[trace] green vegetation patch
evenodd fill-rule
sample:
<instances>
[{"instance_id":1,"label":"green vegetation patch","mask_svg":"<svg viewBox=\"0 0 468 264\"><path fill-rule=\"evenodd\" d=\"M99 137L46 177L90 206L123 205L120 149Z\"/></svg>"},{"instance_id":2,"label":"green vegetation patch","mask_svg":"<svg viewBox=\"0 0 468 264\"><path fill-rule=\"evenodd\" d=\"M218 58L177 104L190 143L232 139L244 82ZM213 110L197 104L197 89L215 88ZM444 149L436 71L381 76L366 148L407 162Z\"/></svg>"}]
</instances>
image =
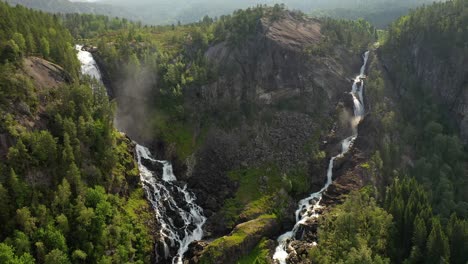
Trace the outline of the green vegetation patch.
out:
<instances>
[{"instance_id":1,"label":"green vegetation patch","mask_svg":"<svg viewBox=\"0 0 468 264\"><path fill-rule=\"evenodd\" d=\"M229 172L229 176L231 180L238 182L239 186L233 198L226 200L221 211L223 214L228 228L233 228L239 220L246 221L256 218L260 215L274 213L281 218L284 214L285 208L290 198L288 194L296 195L304 193L309 190L310 182L305 167L301 167L282 174L277 165L273 164L259 167L242 169Z\"/></svg>"},{"instance_id":2,"label":"green vegetation patch","mask_svg":"<svg viewBox=\"0 0 468 264\"><path fill-rule=\"evenodd\" d=\"M320 244L309 252L311 260L315 263L343 263L339 260L347 260L344 263L389 263L389 259L382 254L386 247L391 234L392 216L383 209L379 207L374 199L368 195L368 189L365 187L363 191L350 194L345 203L334 208L332 210L327 217L323 219L319 229Z\"/></svg>"},{"instance_id":3,"label":"green vegetation patch","mask_svg":"<svg viewBox=\"0 0 468 264\"><path fill-rule=\"evenodd\" d=\"M141 259L145 259L148 263L150 260L150 256L145 255L153 250L153 242L151 238L152 230L151 231L152 226L148 223L152 223L154 220L154 213L153 209L149 204L145 196L144 192L142 188L139 188L134 190L134 191L126 202L124 209L131 219L132 224L134 225L134 229L139 231L135 233L135 240L138 245L142 249L141 252L145 252L138 257Z\"/></svg>"},{"instance_id":4,"label":"green vegetation patch","mask_svg":"<svg viewBox=\"0 0 468 264\"><path fill-rule=\"evenodd\" d=\"M286 184L276 165L260 167L258 168L251 168L232 171L229 173L229 177L240 184L234 198L226 200L222 209L221 210L224 216L228 228L233 228L240 219L249 220L266 213L272 213L275 207L275 198L273 194L283 188Z\"/></svg>"},{"instance_id":5,"label":"green vegetation patch","mask_svg":"<svg viewBox=\"0 0 468 264\"><path fill-rule=\"evenodd\" d=\"M230 235L224 236L213 241L206 247L199 262L204 264L211 263L216 263L226 257L230 258L242 255L245 251L249 244L256 240L260 240L261 238L277 220L276 214L264 214L255 219L237 226ZM259 242L255 242L255 244Z\"/></svg>"},{"instance_id":6,"label":"green vegetation patch","mask_svg":"<svg viewBox=\"0 0 468 264\"><path fill-rule=\"evenodd\" d=\"M166 142L170 144L174 144L176 151L177 155L179 159L183 160L193 153L200 142L200 137L196 138L190 125L190 124L182 122L175 120L168 120L166 115L158 111L154 111L152 118L153 127L157 132L157 138L162 138Z\"/></svg>"},{"instance_id":7,"label":"green vegetation patch","mask_svg":"<svg viewBox=\"0 0 468 264\"><path fill-rule=\"evenodd\" d=\"M282 188L283 184L283 178L279 169L277 165L268 165L263 167L255 168L251 168L232 171L229 174L230 179L239 183L239 187L236 193L236 197L241 203L246 204L250 202L261 198L263 195L275 192Z\"/></svg>"},{"instance_id":8,"label":"green vegetation patch","mask_svg":"<svg viewBox=\"0 0 468 264\"><path fill-rule=\"evenodd\" d=\"M260 242L249 254L243 257L237 261L237 264L268 264L267 258L268 258L270 251L267 244L267 240L265 238L260 241Z\"/></svg>"}]
</instances>

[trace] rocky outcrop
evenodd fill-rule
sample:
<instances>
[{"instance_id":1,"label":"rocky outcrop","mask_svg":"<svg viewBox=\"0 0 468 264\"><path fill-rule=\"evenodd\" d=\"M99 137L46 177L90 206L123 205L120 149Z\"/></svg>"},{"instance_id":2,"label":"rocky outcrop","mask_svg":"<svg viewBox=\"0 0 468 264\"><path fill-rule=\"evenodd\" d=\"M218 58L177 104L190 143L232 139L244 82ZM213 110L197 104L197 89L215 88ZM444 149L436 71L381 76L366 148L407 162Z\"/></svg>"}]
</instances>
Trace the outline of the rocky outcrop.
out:
<instances>
[{"instance_id":1,"label":"rocky outcrop","mask_svg":"<svg viewBox=\"0 0 468 264\"><path fill-rule=\"evenodd\" d=\"M60 66L44 59L37 57L26 57L23 61L23 66L18 74L22 75L29 79L37 91L39 102L37 109L31 110L31 107L27 103L22 101L16 102L12 101L10 110L14 117L14 118L20 125L29 130L36 129L45 129L48 117L49 116L44 115L45 107L50 99L49 92L60 87L61 85L72 82L69 74ZM15 144L14 138L8 133L2 133L0 130L0 159L6 156L8 152L8 148Z\"/></svg>"},{"instance_id":2,"label":"rocky outcrop","mask_svg":"<svg viewBox=\"0 0 468 264\"><path fill-rule=\"evenodd\" d=\"M24 59L23 65L23 69L27 75L31 78L36 87L45 88L55 88L63 84L71 81L71 78L68 73L64 71L62 67L53 63L38 57L28 57Z\"/></svg>"},{"instance_id":3,"label":"rocky outcrop","mask_svg":"<svg viewBox=\"0 0 468 264\"><path fill-rule=\"evenodd\" d=\"M306 54L306 48L319 42L322 37L320 30L321 26L319 20L298 18L288 12L282 19L273 22L268 18L261 19L256 34L247 39L241 46L233 46L227 42L221 42L208 49L206 56L219 69L220 77L216 82L194 89L192 94L209 106L232 105L239 107L243 102L255 102L261 105L274 104L292 98L305 96L312 101L302 110L311 111L323 111L321 105L332 101L342 94L347 83L347 78L359 61L358 55L354 56L339 48L335 49L335 53L325 57L314 57ZM324 101L318 102L319 97Z\"/></svg>"}]
</instances>

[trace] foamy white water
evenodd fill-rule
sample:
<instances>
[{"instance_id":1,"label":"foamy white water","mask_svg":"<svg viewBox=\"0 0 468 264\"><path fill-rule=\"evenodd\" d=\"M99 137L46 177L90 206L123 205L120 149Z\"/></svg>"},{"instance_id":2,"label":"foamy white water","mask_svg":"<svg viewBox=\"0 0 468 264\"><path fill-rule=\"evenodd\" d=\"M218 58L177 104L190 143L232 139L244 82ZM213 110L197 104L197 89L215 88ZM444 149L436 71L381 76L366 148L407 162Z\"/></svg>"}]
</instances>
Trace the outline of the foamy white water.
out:
<instances>
[{"instance_id":1,"label":"foamy white water","mask_svg":"<svg viewBox=\"0 0 468 264\"><path fill-rule=\"evenodd\" d=\"M316 211L321 208L320 201L321 201L323 192L329 187L333 180L333 172L334 162L336 158L341 158L348 152L357 136L358 135L357 126L364 116L365 111L363 95L365 71L369 55L369 51L366 51L363 56L363 64L361 67L359 75L355 78L352 87L351 94L353 98L354 112L354 116L349 120L351 124L353 133L352 135L342 140L340 153L330 159L327 171L327 180L324 186L320 191L313 193L308 197L299 201L298 208L295 213L296 219L296 223L291 231L290 230L277 238L278 245L275 250L273 258L277 263L286 264L289 253L287 253L295 250L289 245L294 239L301 225L314 218L318 218L320 214ZM314 245L316 245L317 241L313 241Z\"/></svg>"},{"instance_id":2,"label":"foamy white water","mask_svg":"<svg viewBox=\"0 0 468 264\"><path fill-rule=\"evenodd\" d=\"M136 149L138 165L140 170L140 179L143 184L147 198L151 203L155 211L156 219L161 227L159 234L163 239L161 242L164 248L164 254L163 259L171 258L169 248L178 247L177 255L172 257L172 263L182 264L183 256L191 242L202 239L203 235L202 227L207 219L203 215L202 208L194 203L196 199L193 193L189 192L185 186L182 188L177 185L176 177L173 173L172 166L169 162L157 160L153 158L149 150L145 146L137 145ZM163 165L163 174L159 180L157 175L143 164L143 159L153 163L159 163Z\"/></svg>"},{"instance_id":3,"label":"foamy white water","mask_svg":"<svg viewBox=\"0 0 468 264\"><path fill-rule=\"evenodd\" d=\"M102 83L102 77L96 62L90 52L82 50L83 46L84 45L75 45L75 48L78 52L78 58L81 64L81 71L83 75L86 75L91 77L97 80Z\"/></svg>"}]
</instances>

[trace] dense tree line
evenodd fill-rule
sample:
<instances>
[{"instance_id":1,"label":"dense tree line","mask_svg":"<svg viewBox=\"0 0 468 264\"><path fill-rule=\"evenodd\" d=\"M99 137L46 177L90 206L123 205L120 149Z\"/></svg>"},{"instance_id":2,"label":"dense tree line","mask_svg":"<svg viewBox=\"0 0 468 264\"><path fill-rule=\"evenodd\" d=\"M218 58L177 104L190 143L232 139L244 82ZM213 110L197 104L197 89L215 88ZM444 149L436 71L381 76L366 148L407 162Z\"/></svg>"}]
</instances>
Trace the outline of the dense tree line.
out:
<instances>
[{"instance_id":1,"label":"dense tree line","mask_svg":"<svg viewBox=\"0 0 468 264\"><path fill-rule=\"evenodd\" d=\"M464 45L459 42L467 37L466 32L458 29L467 24L466 15L467 1L452 1L418 9L396 21L390 28L379 51L380 55L374 58L370 67L366 89L371 108L369 117L376 129L372 137L376 139L377 150L366 165L376 186L373 196L377 199L377 205L392 216L392 221L386 233L386 245L382 250L371 248L361 255L371 257L358 263L375 263L377 256L393 263L466 263L468 246L467 196L466 147L462 144L454 127L447 116L449 111L447 107L437 104L431 94L417 77L417 73L409 59L415 43L422 49L429 49L433 55L442 58L456 52L457 56L465 56ZM330 244L327 239L364 216L379 219L375 216L369 216L368 212L362 211L354 216L347 218L345 223L341 222L340 217L325 221L319 233L325 241L316 251L310 253L313 259L323 259L327 250L334 250L337 245L353 245L351 249L358 249L363 246L354 246L353 240L337 241ZM396 61L396 65L388 70L399 79L390 79L377 60L381 56ZM395 90L395 85L403 87L405 92ZM341 260L345 263L355 263L348 258ZM447 60L441 60L444 66L449 67ZM379 235L366 236L365 241ZM342 210L339 206L333 212Z\"/></svg>"},{"instance_id":2,"label":"dense tree line","mask_svg":"<svg viewBox=\"0 0 468 264\"><path fill-rule=\"evenodd\" d=\"M409 46L417 40L416 37L429 41L424 43L431 48L436 56L441 58L450 55L454 47L462 54L466 54L466 45L468 38L465 28L468 21L468 16L466 13L468 3L464 0L456 0L445 3L435 3L432 5L415 9L408 15L402 17L393 23L389 29L389 37L385 46L387 52L395 52L395 48ZM408 52L408 50L403 50L400 52Z\"/></svg>"},{"instance_id":3,"label":"dense tree line","mask_svg":"<svg viewBox=\"0 0 468 264\"><path fill-rule=\"evenodd\" d=\"M386 263L390 263L388 256L384 255L391 237L391 231L393 217L383 209L379 207L376 201L370 194L368 189L365 189L360 192L353 193L346 199L345 203L334 208L326 218L322 224L318 234L320 239L318 247L313 247L310 253L310 258L317 263L322 263L326 264L330 263L376 263L381 264Z\"/></svg>"},{"instance_id":4,"label":"dense tree line","mask_svg":"<svg viewBox=\"0 0 468 264\"><path fill-rule=\"evenodd\" d=\"M346 19L351 20L364 19L369 22L374 26L381 29L385 28L401 16L407 14L411 8L415 8L425 4L431 4L435 1L419 0L412 0L408 1L396 0L389 1L385 0L347 1L336 1L328 1L316 9L310 9L311 15L321 17L331 17L337 19Z\"/></svg>"},{"instance_id":5,"label":"dense tree line","mask_svg":"<svg viewBox=\"0 0 468 264\"><path fill-rule=\"evenodd\" d=\"M78 39L87 39L91 38L96 37L100 34L104 34L105 32L117 30L129 27L130 26L140 26L141 28L141 23L133 23L126 19L121 19L116 17L112 18L103 15L67 13L62 15L63 25L68 28L73 36Z\"/></svg>"},{"instance_id":6,"label":"dense tree line","mask_svg":"<svg viewBox=\"0 0 468 264\"><path fill-rule=\"evenodd\" d=\"M468 222L453 213L448 220L434 214L425 189L413 178L406 176L395 178L392 184L387 189L384 201L379 204L370 188L365 188L359 192L350 194L343 205L339 205L330 212L320 225L319 232L319 245L309 252L309 258L319 263L456 263L464 264L467 260L466 253L468 249Z\"/></svg>"},{"instance_id":7,"label":"dense tree line","mask_svg":"<svg viewBox=\"0 0 468 264\"><path fill-rule=\"evenodd\" d=\"M72 45L73 37L61 24L58 17L0 3L0 72L0 134L10 147L0 156L0 263L149 263L153 249L153 243L149 228L145 223L151 219L151 209L144 198L142 190L137 188L138 172L133 157L129 140L116 131L113 126L113 108L103 87L92 89L88 80L78 78L79 63ZM23 71L22 59L30 55L41 56L65 67L70 76L70 82L58 88L48 87L39 88Z\"/></svg>"},{"instance_id":8,"label":"dense tree line","mask_svg":"<svg viewBox=\"0 0 468 264\"><path fill-rule=\"evenodd\" d=\"M268 4L283 3L291 9L295 9L315 15L325 15L340 19L351 19L364 18L379 27L384 27L400 16L406 13L409 9L425 4L432 4L433 0L319 0L315 1L293 0L276 1L266 0L228 0L221 2L213 0L200 0L181 3L168 0L156 0L152 1L144 0L127 1L117 0L106 0L105 4L84 2L70 2L66 0L6 0L13 5L18 3L33 8L48 12L61 13L88 13L106 15L110 17L124 17L128 19L139 19L146 24L163 25L180 22L185 23L197 22L202 16L207 15L214 17L228 14L238 9L245 9L256 4Z\"/></svg>"},{"instance_id":9,"label":"dense tree line","mask_svg":"<svg viewBox=\"0 0 468 264\"><path fill-rule=\"evenodd\" d=\"M375 28L368 22L362 19L359 19L355 21L349 20L340 20L329 18L321 18L322 23L321 32L324 36L320 42L307 48L307 52L316 56L325 56L330 53L334 47L341 45L348 48L356 53L361 53L367 49L370 43L372 43L377 37Z\"/></svg>"}]
</instances>

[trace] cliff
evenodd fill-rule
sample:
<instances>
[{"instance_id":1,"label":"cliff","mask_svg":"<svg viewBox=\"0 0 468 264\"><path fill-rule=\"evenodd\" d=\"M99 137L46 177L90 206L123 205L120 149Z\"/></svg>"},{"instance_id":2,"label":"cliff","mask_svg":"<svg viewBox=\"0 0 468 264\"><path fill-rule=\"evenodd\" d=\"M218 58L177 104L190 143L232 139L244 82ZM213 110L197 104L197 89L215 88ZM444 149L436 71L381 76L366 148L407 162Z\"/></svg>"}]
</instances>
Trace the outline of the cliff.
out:
<instances>
[{"instance_id":1,"label":"cliff","mask_svg":"<svg viewBox=\"0 0 468 264\"><path fill-rule=\"evenodd\" d=\"M262 18L257 26L256 33L237 47L226 41L216 44L208 49L205 55L217 68L220 76L216 82L194 89L194 95L210 106L218 106L222 104L230 104L237 107L247 102L263 105L274 105L289 99L305 97L316 101L299 109L306 112L317 112L322 113L328 111L330 107L322 107L322 104L332 103L343 93L347 83L349 75L359 62L359 54L349 54L345 49L338 47L330 54L323 57L312 56L305 51L322 40L320 20L297 17L292 13L287 13L278 20L273 21L269 18ZM317 101L317 97L325 100Z\"/></svg>"}]
</instances>

